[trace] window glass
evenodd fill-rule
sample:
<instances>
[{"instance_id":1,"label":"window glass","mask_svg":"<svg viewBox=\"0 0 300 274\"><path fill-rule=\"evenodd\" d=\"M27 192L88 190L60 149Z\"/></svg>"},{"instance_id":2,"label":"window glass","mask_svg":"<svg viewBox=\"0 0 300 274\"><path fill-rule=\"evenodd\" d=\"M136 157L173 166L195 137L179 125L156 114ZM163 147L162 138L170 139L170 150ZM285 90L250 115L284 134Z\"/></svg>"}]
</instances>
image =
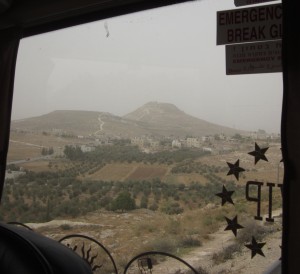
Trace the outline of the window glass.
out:
<instances>
[{"instance_id":1,"label":"window glass","mask_svg":"<svg viewBox=\"0 0 300 274\"><path fill-rule=\"evenodd\" d=\"M216 11L235 9L233 1L202 0L108 19L28 38L21 40L17 64L9 149L4 195L0 213L1 220L23 222L35 230L57 240L68 234L76 233L90 236L103 244L113 256L120 271L132 258L143 252L155 250L172 254L186 261L201 273L260 273L281 257L281 217L283 168L281 152L280 126L282 93L282 73L268 73L237 75L226 75L225 45L216 46ZM152 273L189 273L179 271L182 266L168 258L151 261ZM134 262L131 271L135 268L149 274L149 262L143 257Z\"/></svg>"}]
</instances>

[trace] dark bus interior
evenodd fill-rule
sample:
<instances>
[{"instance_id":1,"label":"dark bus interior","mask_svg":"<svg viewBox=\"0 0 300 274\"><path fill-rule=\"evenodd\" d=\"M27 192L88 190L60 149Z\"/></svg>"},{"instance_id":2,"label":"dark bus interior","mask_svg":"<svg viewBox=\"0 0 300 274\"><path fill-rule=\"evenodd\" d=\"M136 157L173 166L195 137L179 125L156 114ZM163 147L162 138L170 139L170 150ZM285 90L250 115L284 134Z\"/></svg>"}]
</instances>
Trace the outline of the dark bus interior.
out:
<instances>
[{"instance_id":1,"label":"dark bus interior","mask_svg":"<svg viewBox=\"0 0 300 274\"><path fill-rule=\"evenodd\" d=\"M1 130L0 139L0 200L3 192L9 144L11 116L16 63L20 39L94 21L132 13L191 1L169 0L155 0L151 1L141 0L68 0L54 1L46 0L42 1L28 0L0 0L0 126ZM300 43L299 20L299 2L282 0L283 14L282 59L282 69L283 95L281 119L281 144L284 167L284 182L282 191L283 199L283 221L281 273L299 273L299 265L298 252L300 248L300 220L299 216L300 208L299 196L300 192L300 102ZM87 264L79 262L72 254L66 253L54 242L45 243L42 237L35 240L40 250L30 244L31 232L20 232L19 228L11 229L5 224L1 225L0 233L4 235L0 240L0 245L6 247L6 251L0 251L0 267L6 256L17 266L12 273L90 273ZM17 241L21 239L26 248L13 248ZM32 268L25 271L29 264ZM192 271L197 272L191 267Z\"/></svg>"}]
</instances>

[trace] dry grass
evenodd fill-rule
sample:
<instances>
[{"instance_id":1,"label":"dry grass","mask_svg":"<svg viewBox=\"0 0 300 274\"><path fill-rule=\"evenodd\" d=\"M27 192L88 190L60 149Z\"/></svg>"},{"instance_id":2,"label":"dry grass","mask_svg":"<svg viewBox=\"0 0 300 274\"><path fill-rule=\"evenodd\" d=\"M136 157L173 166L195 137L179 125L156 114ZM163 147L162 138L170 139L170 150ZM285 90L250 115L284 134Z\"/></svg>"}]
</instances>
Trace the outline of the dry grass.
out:
<instances>
[{"instance_id":1,"label":"dry grass","mask_svg":"<svg viewBox=\"0 0 300 274\"><path fill-rule=\"evenodd\" d=\"M35 162L30 162L22 164L20 166L26 169L34 172L38 172L49 171L51 170L49 166L49 161L33 161Z\"/></svg>"},{"instance_id":2,"label":"dry grass","mask_svg":"<svg viewBox=\"0 0 300 274\"><path fill-rule=\"evenodd\" d=\"M9 145L8 157L8 161L23 160L27 158L31 158L41 156L41 151L42 147L47 147L45 148L53 147L55 151L59 151L63 150L64 146L70 144L70 143L77 144L87 143L89 141L85 140L76 138L69 139L62 138L58 136L52 135L44 135L43 133L39 133L19 132L11 131L10 136L11 141Z\"/></svg>"},{"instance_id":3,"label":"dry grass","mask_svg":"<svg viewBox=\"0 0 300 274\"><path fill-rule=\"evenodd\" d=\"M200 174L195 173L185 174L181 173L177 174L171 174L171 173L167 175L164 180L167 183L173 183L177 184L182 183L186 185L189 185L194 182L198 182L201 184L205 185L208 181L209 180Z\"/></svg>"},{"instance_id":4,"label":"dry grass","mask_svg":"<svg viewBox=\"0 0 300 274\"><path fill-rule=\"evenodd\" d=\"M166 174L168 170L168 168L161 165L140 165L125 179L130 180L151 180L156 178L163 179Z\"/></svg>"},{"instance_id":5,"label":"dry grass","mask_svg":"<svg viewBox=\"0 0 300 274\"><path fill-rule=\"evenodd\" d=\"M23 160L27 158L32 158L41 156L41 148L29 146L24 145L16 143L10 143L9 147L9 151L7 157L7 161L10 162L10 161Z\"/></svg>"},{"instance_id":6,"label":"dry grass","mask_svg":"<svg viewBox=\"0 0 300 274\"><path fill-rule=\"evenodd\" d=\"M128 261L128 259L142 252L152 250L169 252L175 254L179 246L181 249L201 246L202 242L209 234L218 229L221 224L216 219L209 225L205 224L204 217L213 214L217 216L220 209L209 210L205 211L199 209L175 216L170 216L157 212L152 212L148 210L136 210L132 212L120 214L103 211L97 211L72 221L88 223L85 225L66 223L62 226L61 222L44 227L38 228L36 230L53 238L58 239L64 235L76 233L88 235L98 240L108 248L114 255L118 263L122 261L122 257L127 254L123 261Z\"/></svg>"},{"instance_id":7,"label":"dry grass","mask_svg":"<svg viewBox=\"0 0 300 274\"><path fill-rule=\"evenodd\" d=\"M168 171L169 167L162 165L155 164L151 165L148 165L140 163L113 163L111 164L107 164L100 170L91 175L87 175L86 177L93 180L98 180L96 179L107 181L111 181L142 180L151 180L155 178L163 179L165 175Z\"/></svg>"},{"instance_id":8,"label":"dry grass","mask_svg":"<svg viewBox=\"0 0 300 274\"><path fill-rule=\"evenodd\" d=\"M134 164L120 163L115 163L113 164L106 164L103 168L96 172L90 175L87 175L87 178L94 180L113 181L124 181L127 176L136 169L136 165Z\"/></svg>"},{"instance_id":9,"label":"dry grass","mask_svg":"<svg viewBox=\"0 0 300 274\"><path fill-rule=\"evenodd\" d=\"M233 259L236 253L240 252L242 248L241 244L237 243L234 243L228 246L227 246L218 252L213 254L212 259L215 264L218 264L226 262L228 260Z\"/></svg>"}]
</instances>

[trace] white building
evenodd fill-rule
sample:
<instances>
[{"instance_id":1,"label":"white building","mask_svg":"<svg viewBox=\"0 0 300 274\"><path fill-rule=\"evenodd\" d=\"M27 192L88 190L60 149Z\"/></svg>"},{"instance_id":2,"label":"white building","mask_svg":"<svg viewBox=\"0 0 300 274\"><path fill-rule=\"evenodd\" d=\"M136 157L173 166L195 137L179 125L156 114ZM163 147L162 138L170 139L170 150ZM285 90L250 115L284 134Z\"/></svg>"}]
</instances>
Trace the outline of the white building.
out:
<instances>
[{"instance_id":1,"label":"white building","mask_svg":"<svg viewBox=\"0 0 300 274\"><path fill-rule=\"evenodd\" d=\"M80 147L82 152L84 153L89 152L91 152L95 150L95 147L86 145L81 145L81 147Z\"/></svg>"},{"instance_id":2,"label":"white building","mask_svg":"<svg viewBox=\"0 0 300 274\"><path fill-rule=\"evenodd\" d=\"M203 147L203 151L208 152L212 152L213 151L212 148L208 147Z\"/></svg>"},{"instance_id":3,"label":"white building","mask_svg":"<svg viewBox=\"0 0 300 274\"><path fill-rule=\"evenodd\" d=\"M132 145L136 145L140 147L143 147L145 142L145 139L141 137L133 137L135 138L131 138L131 143Z\"/></svg>"},{"instance_id":4,"label":"white building","mask_svg":"<svg viewBox=\"0 0 300 274\"><path fill-rule=\"evenodd\" d=\"M178 140L173 140L172 143L172 148L181 148L182 146L181 142Z\"/></svg>"},{"instance_id":5,"label":"white building","mask_svg":"<svg viewBox=\"0 0 300 274\"><path fill-rule=\"evenodd\" d=\"M200 148L201 144L198 138L187 138L187 147L191 148L195 147L193 148Z\"/></svg>"},{"instance_id":6,"label":"white building","mask_svg":"<svg viewBox=\"0 0 300 274\"><path fill-rule=\"evenodd\" d=\"M203 142L210 142L215 140L214 136L203 136L202 139Z\"/></svg>"}]
</instances>

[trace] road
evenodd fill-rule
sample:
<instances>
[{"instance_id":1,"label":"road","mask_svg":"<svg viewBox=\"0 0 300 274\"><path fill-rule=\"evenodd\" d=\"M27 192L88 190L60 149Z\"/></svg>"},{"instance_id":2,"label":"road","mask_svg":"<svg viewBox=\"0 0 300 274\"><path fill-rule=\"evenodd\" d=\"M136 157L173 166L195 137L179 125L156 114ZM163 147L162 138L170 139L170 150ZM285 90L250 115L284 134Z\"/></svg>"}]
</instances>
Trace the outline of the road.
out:
<instances>
[{"instance_id":1,"label":"road","mask_svg":"<svg viewBox=\"0 0 300 274\"><path fill-rule=\"evenodd\" d=\"M38 145L30 143L18 141L12 140L10 138L10 142L15 143L21 144L34 147L41 148L48 148L48 147L40 145Z\"/></svg>"},{"instance_id":2,"label":"road","mask_svg":"<svg viewBox=\"0 0 300 274\"><path fill-rule=\"evenodd\" d=\"M103 127L105 123L106 122L102 121L101 116L101 114L100 114L97 119L98 119L99 123L99 130L94 133L95 136L98 135L99 132L103 131Z\"/></svg>"}]
</instances>

